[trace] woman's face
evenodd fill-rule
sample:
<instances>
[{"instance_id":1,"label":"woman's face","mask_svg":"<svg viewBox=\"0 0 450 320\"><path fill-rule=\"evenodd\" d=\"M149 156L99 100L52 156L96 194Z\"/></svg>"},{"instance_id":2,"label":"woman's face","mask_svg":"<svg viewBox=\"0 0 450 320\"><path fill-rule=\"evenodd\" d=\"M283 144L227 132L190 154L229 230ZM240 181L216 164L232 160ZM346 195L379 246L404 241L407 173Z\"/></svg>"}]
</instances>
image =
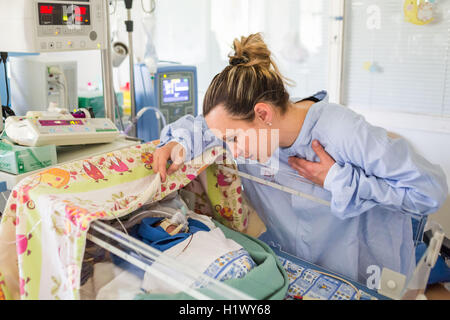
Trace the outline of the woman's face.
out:
<instances>
[{"instance_id":1,"label":"woman's face","mask_svg":"<svg viewBox=\"0 0 450 320\"><path fill-rule=\"evenodd\" d=\"M211 110L205 118L207 124L210 130L212 130L215 136L227 143L229 148L233 154L234 158L242 157L246 159L256 160L263 163L267 162L279 144L278 130L269 127L262 121L256 117L253 121L241 120L234 117L229 114L222 105L218 105Z\"/></svg>"}]
</instances>

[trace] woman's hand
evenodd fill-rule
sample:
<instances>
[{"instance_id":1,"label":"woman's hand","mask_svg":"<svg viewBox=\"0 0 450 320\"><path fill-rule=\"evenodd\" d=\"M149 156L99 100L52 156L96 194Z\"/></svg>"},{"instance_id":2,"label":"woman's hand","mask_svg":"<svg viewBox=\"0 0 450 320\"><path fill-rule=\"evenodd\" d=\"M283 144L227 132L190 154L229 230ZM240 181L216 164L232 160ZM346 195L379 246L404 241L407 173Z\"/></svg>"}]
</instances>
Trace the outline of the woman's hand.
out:
<instances>
[{"instance_id":1,"label":"woman's hand","mask_svg":"<svg viewBox=\"0 0 450 320\"><path fill-rule=\"evenodd\" d=\"M166 181L166 176L171 174L180 168L183 163L185 159L185 150L183 146L177 142L173 141L160 148L156 149L153 155L154 159L153 165L153 169L155 173L160 173L162 183ZM169 159L173 162L166 172L166 165Z\"/></svg>"},{"instance_id":2,"label":"woman's hand","mask_svg":"<svg viewBox=\"0 0 450 320\"><path fill-rule=\"evenodd\" d=\"M308 161L304 159L296 157L289 157L288 161L290 166L297 171L302 176L316 184L317 184L323 187L325 179L331 167L335 164L335 160L326 152L320 143L315 139L312 143L312 148L318 156L320 160L319 162L314 162Z\"/></svg>"}]
</instances>

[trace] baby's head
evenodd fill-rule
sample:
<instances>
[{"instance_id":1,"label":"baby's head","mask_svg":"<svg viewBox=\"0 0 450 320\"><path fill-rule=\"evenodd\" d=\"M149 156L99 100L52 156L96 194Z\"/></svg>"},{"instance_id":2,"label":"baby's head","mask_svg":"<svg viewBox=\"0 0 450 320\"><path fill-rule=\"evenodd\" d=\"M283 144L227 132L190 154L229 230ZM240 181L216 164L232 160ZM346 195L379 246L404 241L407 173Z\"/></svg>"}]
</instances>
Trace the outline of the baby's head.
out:
<instances>
[{"instance_id":1,"label":"baby's head","mask_svg":"<svg viewBox=\"0 0 450 320\"><path fill-rule=\"evenodd\" d=\"M169 219L165 218L153 224L154 227L158 227L159 226L168 233L168 234L173 235L177 234L181 232L183 227L182 225L175 224L170 221Z\"/></svg>"}]
</instances>

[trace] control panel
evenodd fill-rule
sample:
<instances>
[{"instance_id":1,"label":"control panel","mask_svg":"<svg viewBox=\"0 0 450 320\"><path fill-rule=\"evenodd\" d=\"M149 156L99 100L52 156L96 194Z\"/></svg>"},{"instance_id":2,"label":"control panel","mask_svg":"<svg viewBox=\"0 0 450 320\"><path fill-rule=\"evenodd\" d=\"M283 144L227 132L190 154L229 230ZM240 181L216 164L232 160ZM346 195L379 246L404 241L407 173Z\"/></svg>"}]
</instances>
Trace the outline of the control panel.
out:
<instances>
[{"instance_id":1,"label":"control panel","mask_svg":"<svg viewBox=\"0 0 450 320\"><path fill-rule=\"evenodd\" d=\"M69 118L65 119L51 118L33 118L13 116L7 118L5 124L5 130L8 137L15 142L21 145L30 146L39 146L52 144L55 145L75 145L97 143L106 143L111 142L116 139L119 134L119 130L109 119L103 118L89 118L81 119Z\"/></svg>"},{"instance_id":2,"label":"control panel","mask_svg":"<svg viewBox=\"0 0 450 320\"><path fill-rule=\"evenodd\" d=\"M74 50L99 49L104 48L104 29L103 4L101 0L58 1L40 0L35 0L35 11L36 41L40 52L44 52Z\"/></svg>"},{"instance_id":3,"label":"control panel","mask_svg":"<svg viewBox=\"0 0 450 320\"><path fill-rule=\"evenodd\" d=\"M169 124L188 114L195 115L195 93L194 76L193 72L168 72L166 73L162 73L158 75L159 85L159 107Z\"/></svg>"}]
</instances>

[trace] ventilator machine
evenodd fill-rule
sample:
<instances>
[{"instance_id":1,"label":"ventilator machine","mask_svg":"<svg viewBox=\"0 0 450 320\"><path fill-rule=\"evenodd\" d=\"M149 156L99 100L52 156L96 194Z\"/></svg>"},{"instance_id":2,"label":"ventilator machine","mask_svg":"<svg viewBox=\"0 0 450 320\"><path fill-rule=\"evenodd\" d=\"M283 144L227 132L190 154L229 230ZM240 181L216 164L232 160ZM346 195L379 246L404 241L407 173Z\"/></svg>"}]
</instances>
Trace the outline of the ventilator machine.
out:
<instances>
[{"instance_id":1,"label":"ventilator machine","mask_svg":"<svg viewBox=\"0 0 450 320\"><path fill-rule=\"evenodd\" d=\"M136 112L138 113L148 106L152 106L159 110L163 115L167 123L171 123L188 114L196 116L198 107L197 70L195 66L190 66L173 63L159 63L156 73L151 73L145 64L136 64L134 73L135 79L136 107ZM137 124L137 137L145 141L151 141L159 138L162 127L156 113L152 110L142 115Z\"/></svg>"}]
</instances>

